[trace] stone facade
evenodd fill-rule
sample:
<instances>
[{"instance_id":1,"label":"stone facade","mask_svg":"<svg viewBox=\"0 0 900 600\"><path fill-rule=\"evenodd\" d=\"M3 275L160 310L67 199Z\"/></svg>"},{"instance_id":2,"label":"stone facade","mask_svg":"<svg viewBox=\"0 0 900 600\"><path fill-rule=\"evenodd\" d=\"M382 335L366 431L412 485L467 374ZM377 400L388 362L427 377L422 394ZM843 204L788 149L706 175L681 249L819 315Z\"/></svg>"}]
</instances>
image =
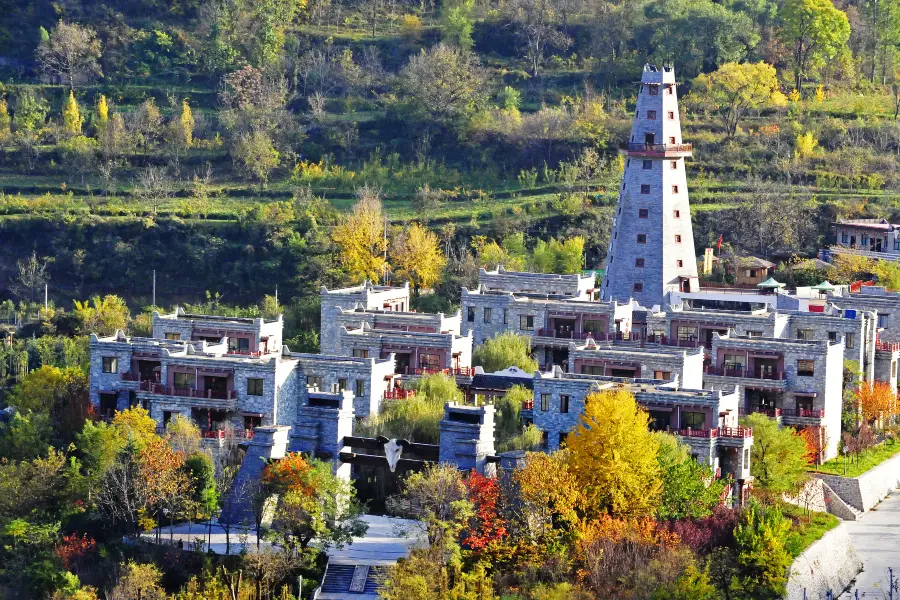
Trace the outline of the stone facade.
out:
<instances>
[{"instance_id":1,"label":"stone facade","mask_svg":"<svg viewBox=\"0 0 900 600\"><path fill-rule=\"evenodd\" d=\"M366 417L378 414L386 392L393 389L395 368L393 355L383 358L360 358L300 353L289 353L287 356L298 360L298 369L304 379L298 392L297 397L302 405L308 390L332 393L337 393L347 390L353 393L355 414L359 417Z\"/></svg>"},{"instance_id":2,"label":"stone facade","mask_svg":"<svg viewBox=\"0 0 900 600\"><path fill-rule=\"evenodd\" d=\"M362 285L334 290L329 290L323 286L320 291L321 310L320 351L324 354L340 354L340 323L337 317L345 310L355 310L360 307L365 310L376 309L399 311L407 311L410 306L410 296L408 283L401 287L377 286L366 280Z\"/></svg>"},{"instance_id":3,"label":"stone facade","mask_svg":"<svg viewBox=\"0 0 900 600\"><path fill-rule=\"evenodd\" d=\"M152 315L153 338L187 341L204 340L215 343L224 338L228 339L229 352L245 354L268 353L280 353L281 349L283 325L283 318L281 314L275 319L224 317L187 314L179 307L175 313L162 315L155 310Z\"/></svg>"},{"instance_id":4,"label":"stone facade","mask_svg":"<svg viewBox=\"0 0 900 600\"><path fill-rule=\"evenodd\" d=\"M747 311L690 309L682 304L666 306L664 311L648 312L646 334L656 339L664 339L669 343L686 346L700 345L710 349L712 342L712 333L726 333L731 330L742 336L771 337L782 337L788 326L788 316L771 311L765 308Z\"/></svg>"},{"instance_id":5,"label":"stone facade","mask_svg":"<svg viewBox=\"0 0 900 600\"><path fill-rule=\"evenodd\" d=\"M704 353L702 348L685 348L670 347L656 344L643 347L625 343L598 344L590 340L585 344L570 343L568 369L569 373L604 375L670 381L674 379L682 386L689 389L702 389Z\"/></svg>"},{"instance_id":6,"label":"stone facade","mask_svg":"<svg viewBox=\"0 0 900 600\"><path fill-rule=\"evenodd\" d=\"M657 68L645 65L629 142L627 146L626 163L610 240L606 270L601 289L602 298L626 303L633 299L646 307L664 304L667 292L698 289L698 278L684 159L691 155L691 147L682 143L679 111L674 70L670 67Z\"/></svg>"},{"instance_id":7,"label":"stone facade","mask_svg":"<svg viewBox=\"0 0 900 600\"><path fill-rule=\"evenodd\" d=\"M440 435L439 458L440 462L447 462L457 465L459 469L466 471L474 469L482 475L495 476L495 464L487 461L488 456L494 456L494 406L489 404L480 407L460 405L456 403L448 403L445 407L444 417L440 423Z\"/></svg>"},{"instance_id":8,"label":"stone facade","mask_svg":"<svg viewBox=\"0 0 900 600\"><path fill-rule=\"evenodd\" d=\"M349 390L336 394L311 393L298 409L298 417L291 434L290 451L301 452L322 457L326 455L332 461L335 474L349 480L351 472L351 465L340 461L339 453L350 450L344 443L344 437L353 435L353 427L355 420L353 393Z\"/></svg>"},{"instance_id":9,"label":"stone facade","mask_svg":"<svg viewBox=\"0 0 900 600\"><path fill-rule=\"evenodd\" d=\"M900 342L900 293L887 291L881 286L863 286L859 293L849 293L840 295L828 294L828 301L837 307L843 310L845 314L849 312L867 311L876 313L878 335L879 339L886 342L896 343Z\"/></svg>"},{"instance_id":10,"label":"stone facade","mask_svg":"<svg viewBox=\"0 0 900 600\"><path fill-rule=\"evenodd\" d=\"M349 329L356 329L361 328L363 323L367 324L373 329L385 329L429 333L450 333L461 334L461 312L452 315L411 312L404 312L379 309L364 309L360 306L352 310L346 310L338 306L336 316L338 324Z\"/></svg>"},{"instance_id":11,"label":"stone facade","mask_svg":"<svg viewBox=\"0 0 900 600\"><path fill-rule=\"evenodd\" d=\"M290 427L282 426L273 427L257 427L253 438L248 442L248 448L225 502L218 521L229 524L252 526L254 522L253 505L253 496L257 492L260 478L269 461L283 458L286 452Z\"/></svg>"},{"instance_id":12,"label":"stone facade","mask_svg":"<svg viewBox=\"0 0 900 600\"><path fill-rule=\"evenodd\" d=\"M849 505L861 512L866 512L876 505L889 494L900 486L900 454L895 456L870 469L858 477L850 478L822 473L813 473L813 476L823 480L833 491Z\"/></svg>"},{"instance_id":13,"label":"stone facade","mask_svg":"<svg viewBox=\"0 0 900 600\"><path fill-rule=\"evenodd\" d=\"M583 275L579 274L567 275L506 271L502 266L495 270L490 271L483 268L479 269L479 286L487 291L498 291L519 294L534 294L554 296L582 300L593 300L596 285L594 275Z\"/></svg>"},{"instance_id":14,"label":"stone facade","mask_svg":"<svg viewBox=\"0 0 900 600\"><path fill-rule=\"evenodd\" d=\"M393 355L395 360L395 371L399 374L414 374L421 371L436 371L450 369L467 369L471 368L472 350L472 335L460 335L452 333L434 333L412 332L383 329L372 329L365 322L360 329L350 330L342 326L339 333L339 355L386 358Z\"/></svg>"},{"instance_id":15,"label":"stone facade","mask_svg":"<svg viewBox=\"0 0 900 600\"><path fill-rule=\"evenodd\" d=\"M705 387L712 389L732 389L739 385L741 412L764 412L781 419L783 424L799 427L823 427L826 441L825 460L836 456L840 437L840 418L842 407L844 342L796 340L777 338L750 338L714 333L711 351L711 364L706 368Z\"/></svg>"},{"instance_id":16,"label":"stone facade","mask_svg":"<svg viewBox=\"0 0 900 600\"><path fill-rule=\"evenodd\" d=\"M788 330L783 337L795 339L828 340L832 342L844 340L844 358L858 362L864 379L870 381L874 378L880 379L875 371L875 353L877 341L877 314L871 311L857 310L848 314L833 304L827 304L824 308L824 312L819 313L794 311L789 313L790 324Z\"/></svg>"}]
</instances>

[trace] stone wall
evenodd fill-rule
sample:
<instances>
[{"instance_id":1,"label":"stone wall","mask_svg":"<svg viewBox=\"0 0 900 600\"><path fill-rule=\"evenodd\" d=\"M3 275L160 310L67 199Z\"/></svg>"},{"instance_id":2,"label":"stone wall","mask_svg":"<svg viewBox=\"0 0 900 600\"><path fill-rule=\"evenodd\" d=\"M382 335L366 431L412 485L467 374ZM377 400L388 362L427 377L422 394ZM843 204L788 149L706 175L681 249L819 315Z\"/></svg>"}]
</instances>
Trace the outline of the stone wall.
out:
<instances>
[{"instance_id":1,"label":"stone wall","mask_svg":"<svg viewBox=\"0 0 900 600\"><path fill-rule=\"evenodd\" d=\"M821 539L814 543L795 559L791 567L785 600L811 600L824 598L827 591L833 591L836 597L862 569L863 565L854 547L844 524L839 524L836 528L826 533Z\"/></svg>"},{"instance_id":2,"label":"stone wall","mask_svg":"<svg viewBox=\"0 0 900 600\"><path fill-rule=\"evenodd\" d=\"M900 485L900 453L855 478L849 478L822 473L813 473L815 477L823 480L846 503L856 509L864 512L869 510Z\"/></svg>"}]
</instances>

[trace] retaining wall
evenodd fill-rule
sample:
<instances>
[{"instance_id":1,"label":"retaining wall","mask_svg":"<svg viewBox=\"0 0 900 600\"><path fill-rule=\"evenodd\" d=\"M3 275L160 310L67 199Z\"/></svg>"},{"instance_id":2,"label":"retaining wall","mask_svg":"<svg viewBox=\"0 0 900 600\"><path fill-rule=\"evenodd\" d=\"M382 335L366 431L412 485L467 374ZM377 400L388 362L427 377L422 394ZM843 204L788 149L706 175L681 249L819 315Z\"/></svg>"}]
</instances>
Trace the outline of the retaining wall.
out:
<instances>
[{"instance_id":1,"label":"retaining wall","mask_svg":"<svg viewBox=\"0 0 900 600\"><path fill-rule=\"evenodd\" d=\"M869 510L900 485L900 454L898 454L855 478L850 478L821 473L812 473L815 477L822 480L845 502L856 509L864 512Z\"/></svg>"},{"instance_id":2,"label":"retaining wall","mask_svg":"<svg viewBox=\"0 0 900 600\"><path fill-rule=\"evenodd\" d=\"M863 564L852 544L845 524L841 523L804 551L792 563L785 600L812 600L825 598L828 591L833 592L835 598L851 582L862 569Z\"/></svg>"}]
</instances>

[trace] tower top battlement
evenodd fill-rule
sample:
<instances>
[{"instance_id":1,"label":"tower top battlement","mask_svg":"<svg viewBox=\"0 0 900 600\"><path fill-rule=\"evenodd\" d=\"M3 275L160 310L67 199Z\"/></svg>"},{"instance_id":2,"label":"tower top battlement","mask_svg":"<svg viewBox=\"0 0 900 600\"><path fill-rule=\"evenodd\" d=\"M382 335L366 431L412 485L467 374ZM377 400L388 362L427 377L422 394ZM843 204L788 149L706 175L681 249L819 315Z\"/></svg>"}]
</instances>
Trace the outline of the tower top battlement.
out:
<instances>
[{"instance_id":1,"label":"tower top battlement","mask_svg":"<svg viewBox=\"0 0 900 600\"><path fill-rule=\"evenodd\" d=\"M674 68L669 65L664 65L660 70L656 65L646 64L645 63L641 79L641 83L646 84L675 84L675 79Z\"/></svg>"}]
</instances>

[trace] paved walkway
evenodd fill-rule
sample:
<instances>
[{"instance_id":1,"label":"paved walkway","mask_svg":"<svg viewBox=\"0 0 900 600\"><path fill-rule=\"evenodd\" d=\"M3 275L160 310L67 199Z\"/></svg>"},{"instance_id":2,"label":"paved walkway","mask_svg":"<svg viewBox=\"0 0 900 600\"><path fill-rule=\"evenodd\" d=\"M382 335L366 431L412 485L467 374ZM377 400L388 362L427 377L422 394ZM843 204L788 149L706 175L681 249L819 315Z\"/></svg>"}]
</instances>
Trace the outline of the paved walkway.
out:
<instances>
[{"instance_id":1,"label":"paved walkway","mask_svg":"<svg viewBox=\"0 0 900 600\"><path fill-rule=\"evenodd\" d=\"M847 592L841 595L840 599L856 599L856 591L860 599L889 599L889 568L893 568L893 573L895 590L893 596L894 600L900 600L900 536L900 490L895 490L892 494L863 516L858 522L845 522L851 539L865 567Z\"/></svg>"}]
</instances>

